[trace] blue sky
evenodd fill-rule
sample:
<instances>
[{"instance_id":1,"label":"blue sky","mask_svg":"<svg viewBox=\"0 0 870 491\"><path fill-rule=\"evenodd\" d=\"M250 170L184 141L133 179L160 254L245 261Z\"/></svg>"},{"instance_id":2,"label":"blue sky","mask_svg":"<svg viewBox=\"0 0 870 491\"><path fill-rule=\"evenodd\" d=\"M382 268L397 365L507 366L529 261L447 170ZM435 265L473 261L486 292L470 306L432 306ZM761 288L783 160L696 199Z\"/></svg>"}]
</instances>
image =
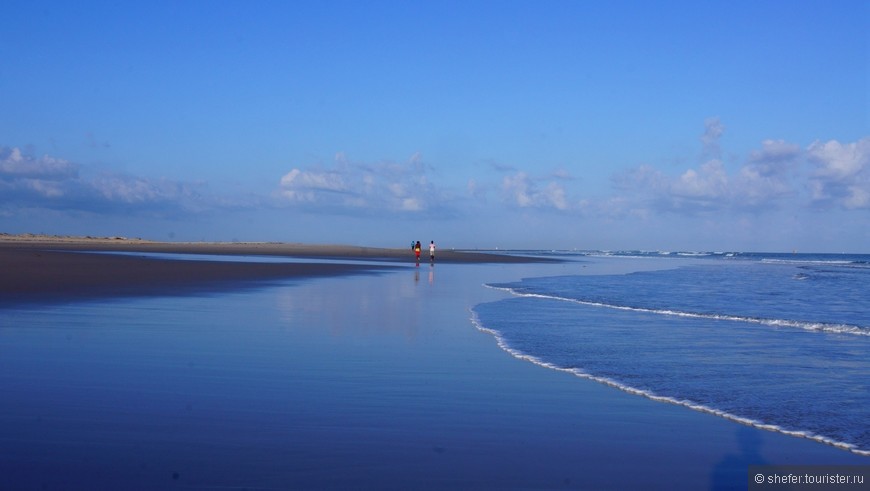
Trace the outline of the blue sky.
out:
<instances>
[{"instance_id":1,"label":"blue sky","mask_svg":"<svg viewBox=\"0 0 870 491\"><path fill-rule=\"evenodd\" d=\"M413 239L454 247L870 252L870 8L866 1L674 2L564 1L360 2L356 1L54 2L9 0L0 5L4 34L0 49L0 232L127 236L161 240L291 241L403 247Z\"/></svg>"}]
</instances>

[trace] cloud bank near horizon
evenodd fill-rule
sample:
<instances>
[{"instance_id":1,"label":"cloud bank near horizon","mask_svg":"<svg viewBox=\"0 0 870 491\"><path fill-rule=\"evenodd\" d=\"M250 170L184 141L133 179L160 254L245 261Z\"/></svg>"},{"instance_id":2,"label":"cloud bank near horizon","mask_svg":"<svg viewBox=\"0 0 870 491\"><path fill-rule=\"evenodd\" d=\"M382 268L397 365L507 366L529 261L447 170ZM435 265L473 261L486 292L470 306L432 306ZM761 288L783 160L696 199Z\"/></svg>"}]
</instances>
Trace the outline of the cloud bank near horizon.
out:
<instances>
[{"instance_id":1,"label":"cloud bank near horizon","mask_svg":"<svg viewBox=\"0 0 870 491\"><path fill-rule=\"evenodd\" d=\"M148 214L162 216L171 216L204 211L213 205L204 202L205 183L187 183L164 179L157 180L122 174L102 174L91 177L84 176L82 166L56 157L45 155L38 157L26 154L19 148L0 148L0 213L8 215L22 209L45 209L72 212L89 212L99 214Z\"/></svg>"},{"instance_id":2,"label":"cloud bank near horizon","mask_svg":"<svg viewBox=\"0 0 870 491\"><path fill-rule=\"evenodd\" d=\"M802 149L799 145L780 140L764 140L760 148L752 151L738 169L730 172L720 158L713 158L676 176L670 176L646 164L616 175L613 179L615 187L623 197L634 197L634 205L651 211L692 214L707 211L731 211L761 213L789 205L803 208L821 210L836 208L847 210L870 209L870 136L856 142L842 143L834 140L826 142L817 141Z\"/></svg>"},{"instance_id":3,"label":"cloud bank near horizon","mask_svg":"<svg viewBox=\"0 0 870 491\"><path fill-rule=\"evenodd\" d=\"M331 167L313 166L302 168L294 167L280 179L278 194L285 205L308 211L346 213L412 213L450 210L449 190L438 186L429 179L431 167L424 163L420 154L416 153L404 162L394 162L386 161L369 164L350 161L343 152L338 152Z\"/></svg>"},{"instance_id":4,"label":"cloud bank near horizon","mask_svg":"<svg viewBox=\"0 0 870 491\"><path fill-rule=\"evenodd\" d=\"M445 208L459 198L475 203L499 203L505 210L551 212L591 217L649 216L653 214L672 213L692 216L700 213L718 211L761 213L789 206L820 210L835 208L857 210L870 208L870 136L850 143L816 141L805 148L783 140L764 140L737 165L723 161L720 141L725 129L718 118L707 119L701 139L704 161L674 176L647 164L615 172L611 177L611 195L583 196L571 189L574 177L562 169L538 176L512 166L491 165L491 174L469 178L464 189L450 188L430 179L420 155L416 154L405 163L351 164L342 153L338 155L334 165L327 167L321 165L293 167L280 181L280 191L287 204L304 209L322 208L337 211L426 212Z\"/></svg>"},{"instance_id":5,"label":"cloud bank near horizon","mask_svg":"<svg viewBox=\"0 0 870 491\"><path fill-rule=\"evenodd\" d=\"M529 212L604 219L641 218L670 214L692 217L717 212L760 214L783 209L860 211L870 209L870 136L852 142L816 141L805 147L782 140L764 140L739 161L723 161L720 140L726 129L717 118L709 118L700 139L702 162L673 174L647 164L617 171L611 175L610 189L592 197L576 190L576 178L563 169L539 176L520 167L493 164L459 185L439 181L438 165L426 162L419 152L403 161L356 162L340 151L330 164L294 165L277 180L274 190L254 191L247 197L221 196L210 193L207 182L187 182L108 173L89 175L86 167L55 156L32 156L15 147L0 147L0 216L10 216L22 209L43 209L113 215L124 214L156 216L168 218L227 210L291 210L303 213L370 216L379 214L409 216L426 214L454 218L485 209L505 213Z\"/></svg>"}]
</instances>

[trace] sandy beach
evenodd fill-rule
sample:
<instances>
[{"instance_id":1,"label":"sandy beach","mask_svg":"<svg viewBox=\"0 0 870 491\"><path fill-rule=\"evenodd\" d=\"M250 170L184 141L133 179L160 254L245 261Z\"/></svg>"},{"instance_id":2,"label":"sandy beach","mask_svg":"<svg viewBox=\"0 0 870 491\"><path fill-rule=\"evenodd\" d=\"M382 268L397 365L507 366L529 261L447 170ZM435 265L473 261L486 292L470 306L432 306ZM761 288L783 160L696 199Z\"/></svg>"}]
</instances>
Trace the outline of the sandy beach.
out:
<instances>
[{"instance_id":1,"label":"sandy beach","mask_svg":"<svg viewBox=\"0 0 870 491\"><path fill-rule=\"evenodd\" d=\"M28 234L0 234L0 250L43 250L66 251L137 252L232 255L290 256L316 258L367 259L408 262L415 258L409 248L383 248L335 244L318 244L271 242L164 242L122 237L89 237L55 236ZM470 252L438 248L437 253L438 262L457 263L523 263L543 260L482 252ZM428 261L428 249L421 259Z\"/></svg>"},{"instance_id":2,"label":"sandy beach","mask_svg":"<svg viewBox=\"0 0 870 491\"><path fill-rule=\"evenodd\" d=\"M868 464L868 459L820 443L753 428L674 405L655 402L510 356L489 333L477 330L470 318L470 307L508 295L481 284L524 277L614 270L613 263L518 262L515 258L456 253L416 267L406 251L294 245L173 245L108 239L100 244L87 241L4 240L0 246L4 296L25 290L29 299L48 293L64 301L33 306L26 301L0 306L0 489L746 489L749 464ZM73 252L85 250L227 254L287 254L292 249L308 257L378 258L371 264L184 261ZM238 288L238 281L255 281L269 288ZM79 291L87 291L87 302L76 302ZM206 285L223 284L216 292Z\"/></svg>"},{"instance_id":3,"label":"sandy beach","mask_svg":"<svg viewBox=\"0 0 870 491\"><path fill-rule=\"evenodd\" d=\"M1 301L27 301L96 296L158 294L173 290L236 288L242 285L284 278L324 276L365 272L389 268L396 263L411 263L415 260L410 250L334 245L279 243L223 243L159 242L117 237L107 238L0 234L0 293ZM90 254L86 252L163 253L211 255L290 257L327 260L350 259L378 261L384 263L378 267L333 263L270 263L211 261L161 261L144 255ZM438 250L437 257L438 263L510 263L531 261L513 256Z\"/></svg>"}]
</instances>

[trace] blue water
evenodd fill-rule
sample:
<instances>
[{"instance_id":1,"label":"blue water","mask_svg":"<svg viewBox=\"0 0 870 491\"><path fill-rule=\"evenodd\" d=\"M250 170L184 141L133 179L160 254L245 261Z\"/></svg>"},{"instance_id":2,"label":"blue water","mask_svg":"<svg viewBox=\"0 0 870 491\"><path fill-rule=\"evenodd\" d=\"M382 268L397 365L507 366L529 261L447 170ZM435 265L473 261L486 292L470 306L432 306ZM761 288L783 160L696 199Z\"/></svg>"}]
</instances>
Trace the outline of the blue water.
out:
<instances>
[{"instance_id":1,"label":"blue water","mask_svg":"<svg viewBox=\"0 0 870 491\"><path fill-rule=\"evenodd\" d=\"M475 306L475 319L480 328L493 333L506 350L528 361L588 378L652 399L685 406L750 425L801 437L810 438L863 455L870 455L870 255L744 254L672 254L631 252L607 254L655 259L656 269L621 274L582 274L524 279L518 282L488 285L514 293L510 298ZM592 257L588 254L567 254L568 259L593 262L633 260L625 257Z\"/></svg>"}]
</instances>

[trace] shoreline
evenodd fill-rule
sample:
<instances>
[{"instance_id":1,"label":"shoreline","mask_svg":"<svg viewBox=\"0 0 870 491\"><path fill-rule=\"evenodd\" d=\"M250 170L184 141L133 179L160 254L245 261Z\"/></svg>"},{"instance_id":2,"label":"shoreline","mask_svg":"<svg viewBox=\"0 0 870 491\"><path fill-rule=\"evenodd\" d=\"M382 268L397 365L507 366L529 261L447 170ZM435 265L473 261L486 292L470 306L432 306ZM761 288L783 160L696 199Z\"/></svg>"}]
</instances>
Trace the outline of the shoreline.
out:
<instances>
[{"instance_id":1,"label":"shoreline","mask_svg":"<svg viewBox=\"0 0 870 491\"><path fill-rule=\"evenodd\" d=\"M0 251L8 249L50 250L61 251L140 252L227 255L252 255L342 259L357 259L413 262L413 254L408 248L388 248L341 244L327 244L284 242L169 242L120 237L82 237L27 234L12 235L0 233ZM451 249L437 249L435 261L449 263L509 263L554 262L550 259L502 254L490 251L481 252ZM428 261L426 250L420 259Z\"/></svg>"},{"instance_id":2,"label":"shoreline","mask_svg":"<svg viewBox=\"0 0 870 491\"><path fill-rule=\"evenodd\" d=\"M18 303L70 301L86 298L147 295L168 295L197 291L232 290L285 279L357 274L370 274L416 264L409 250L355 246L290 243L223 243L161 242L122 238L106 238L0 234L0 269L4 272L0 279L0 305ZM123 254L102 254L106 252L145 253L170 253L239 256L264 256L332 260L366 260L381 264L367 265L307 262L303 263L263 263L239 261L213 261L166 259ZM436 263L522 263L548 261L543 259L485 253L447 251L437 252Z\"/></svg>"}]
</instances>

